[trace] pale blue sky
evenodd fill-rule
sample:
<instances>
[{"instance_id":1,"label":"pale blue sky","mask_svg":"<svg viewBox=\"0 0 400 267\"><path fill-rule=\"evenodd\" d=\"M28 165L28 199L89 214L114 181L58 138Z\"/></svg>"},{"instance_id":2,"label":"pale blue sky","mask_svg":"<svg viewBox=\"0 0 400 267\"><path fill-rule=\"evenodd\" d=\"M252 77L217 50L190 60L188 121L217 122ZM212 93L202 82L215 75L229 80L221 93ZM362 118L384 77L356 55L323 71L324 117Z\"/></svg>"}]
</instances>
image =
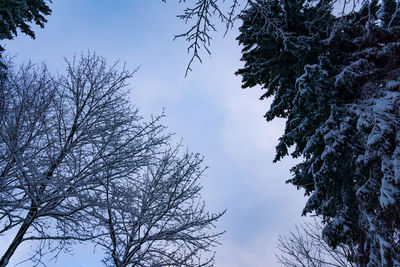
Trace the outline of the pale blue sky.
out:
<instances>
[{"instance_id":1,"label":"pale blue sky","mask_svg":"<svg viewBox=\"0 0 400 267\"><path fill-rule=\"evenodd\" d=\"M240 78L233 74L240 66L240 49L235 39L238 30L231 31L224 39L220 33L215 34L212 45L212 57L204 55L204 64L195 63L188 77L184 78L185 68L189 58L184 40L173 41L173 34L184 32L185 26L176 16L184 7L171 0L166 5L159 0L119 0L109 1L55 0L51 6L54 11L44 29L36 29L36 41L20 35L14 40L5 42L7 51L16 57L16 61L46 62L52 71L62 71L65 66L63 57L71 58L73 54L89 50L107 58L111 62L118 60L125 62L130 69L140 68L131 83L132 92L131 99L144 117L160 113L164 107L167 118L163 121L190 150L204 155L206 164L210 167L203 181L204 186L203 195L208 208L213 211L229 210L218 225L219 229L227 231L221 240L222 244L217 250L215 266L231 267L248 266L278 266L274 256L278 235L287 233L299 221L302 208L305 202L304 194L284 182L290 177L289 170L295 161L288 159L272 165L277 140L283 131L284 121L266 122L263 116L269 105L269 101L258 101L262 91L258 88L242 90ZM62 254L57 262L50 262L47 266L101 266L98 260L101 255L93 255L91 247L80 247L74 251L74 256ZM23 259L30 250L29 245L19 249L10 266Z\"/></svg>"}]
</instances>

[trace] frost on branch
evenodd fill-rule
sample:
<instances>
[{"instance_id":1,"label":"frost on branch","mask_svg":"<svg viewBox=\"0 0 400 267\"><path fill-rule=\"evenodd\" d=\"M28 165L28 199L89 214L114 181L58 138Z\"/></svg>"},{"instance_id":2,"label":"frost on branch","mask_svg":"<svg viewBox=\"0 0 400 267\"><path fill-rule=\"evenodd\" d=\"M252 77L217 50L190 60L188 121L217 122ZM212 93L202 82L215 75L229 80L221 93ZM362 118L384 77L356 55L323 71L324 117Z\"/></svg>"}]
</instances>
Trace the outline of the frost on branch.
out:
<instances>
[{"instance_id":1,"label":"frost on branch","mask_svg":"<svg viewBox=\"0 0 400 267\"><path fill-rule=\"evenodd\" d=\"M223 213L208 214L201 201L199 180L203 171L200 156L180 152L180 147L170 148L170 135L164 132L165 128L160 122L162 115L146 122L138 115L137 111L127 100L127 81L135 74L124 69L118 71L117 64L107 65L105 59L91 54L68 61L66 74L59 77L52 77L47 70L30 64L23 66L16 70L10 62L0 80L0 235L16 233L0 260L0 266L6 266L21 242L35 242L38 246L31 259L42 264L42 257L48 246L51 253L67 249L75 242L91 241L102 245L110 255L114 255L116 249L120 254L110 259L118 266L126 266L133 262L146 265L153 254L166 262L173 260L188 263L194 261L212 263L212 257L202 258L200 254L209 252L216 243L221 232L214 232L214 223ZM114 243L115 239L127 241L129 247L121 248L122 243ZM107 257L105 263L112 264Z\"/></svg>"},{"instance_id":2,"label":"frost on branch","mask_svg":"<svg viewBox=\"0 0 400 267\"><path fill-rule=\"evenodd\" d=\"M93 209L93 214L104 232L108 234L94 242L105 248L107 257L105 261L107 266L129 266L133 265L156 266L211 266L213 262L213 255L209 250L218 244L218 238L222 233L210 232L215 227L214 222L223 214L210 214L206 212L204 203L200 199L200 189L199 181L204 170L200 156L195 154L179 153L180 146L164 151L153 163L134 175L122 185L114 181L107 181L99 192L99 196L104 202L104 208Z\"/></svg>"}]
</instances>

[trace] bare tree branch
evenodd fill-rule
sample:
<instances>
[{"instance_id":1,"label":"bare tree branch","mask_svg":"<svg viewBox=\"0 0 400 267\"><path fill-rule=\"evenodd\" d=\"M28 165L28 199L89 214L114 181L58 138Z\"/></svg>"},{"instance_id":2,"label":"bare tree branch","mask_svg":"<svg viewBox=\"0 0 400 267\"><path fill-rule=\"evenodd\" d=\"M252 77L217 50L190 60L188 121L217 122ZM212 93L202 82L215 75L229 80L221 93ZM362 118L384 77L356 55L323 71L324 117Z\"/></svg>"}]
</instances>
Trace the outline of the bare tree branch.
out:
<instances>
[{"instance_id":1,"label":"bare tree branch","mask_svg":"<svg viewBox=\"0 0 400 267\"><path fill-rule=\"evenodd\" d=\"M277 249L281 252L276 257L279 263L283 266L287 266L296 267L294 266L315 267L331 266L340 267L353 267L358 266L351 260L354 260L355 252L355 247L351 247L346 245L342 245L335 248L330 247L323 239L321 233L323 228L323 224L315 218L313 222L306 222L299 226L296 226L295 231L291 231L288 235L279 237Z\"/></svg>"},{"instance_id":2,"label":"bare tree branch","mask_svg":"<svg viewBox=\"0 0 400 267\"><path fill-rule=\"evenodd\" d=\"M67 74L53 79L44 66L40 67L30 64L22 66L17 72L10 63L0 81L0 235L14 229L16 234L0 260L0 266L6 266L20 244L27 241L35 242L39 246L30 259L42 264L42 257L46 251L58 253L76 242L92 241L105 247L114 247L113 258L140 264L147 261L148 254L155 255L155 243L164 242L184 244L174 253L181 254L189 247L195 252L187 261L197 257L201 251L208 251L215 243L220 233L214 234L207 233L222 213L208 215L203 206L186 206L199 200L200 187L197 182L201 175L199 156L181 155L179 148L169 149L170 134L164 133L165 127L159 123L164 115L153 117L151 121L145 123L127 100L127 82L136 71L118 70L117 64L107 65L105 59L89 53L67 62ZM130 234L126 257L120 257L121 233ZM159 255L168 254L173 247L166 246ZM155 234L155 229L159 229L159 234ZM177 258L169 254L170 259Z\"/></svg>"}]
</instances>

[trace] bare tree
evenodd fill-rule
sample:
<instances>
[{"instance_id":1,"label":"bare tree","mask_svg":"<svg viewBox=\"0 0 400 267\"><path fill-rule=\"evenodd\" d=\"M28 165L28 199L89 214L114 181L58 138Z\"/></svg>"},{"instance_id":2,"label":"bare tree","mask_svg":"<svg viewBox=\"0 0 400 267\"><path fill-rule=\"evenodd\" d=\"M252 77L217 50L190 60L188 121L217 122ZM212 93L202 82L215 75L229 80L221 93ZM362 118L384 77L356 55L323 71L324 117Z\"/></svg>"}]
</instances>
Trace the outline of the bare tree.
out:
<instances>
[{"instance_id":1,"label":"bare tree","mask_svg":"<svg viewBox=\"0 0 400 267\"><path fill-rule=\"evenodd\" d=\"M0 266L6 266L17 248L23 242L35 240L39 247L33 259L40 261L46 244L54 250L60 250L77 241L102 240L111 234L113 229L120 231L123 224L135 223L135 217L121 219L112 214L128 215L127 210L139 210L141 206L135 199L152 197L144 195L158 189L154 188L143 191L144 180L140 178L149 170L159 168L163 158L167 152L170 135L164 133L165 127L158 122L162 116L155 117L149 122L144 122L127 100L126 82L134 73L124 69L117 71L117 63L108 67L105 60L93 54L76 58L69 62L66 75L53 79L44 66L39 68L30 64L22 66L17 72L10 64L1 78L0 99L0 234L15 233L14 238L0 260ZM100 211L106 211L115 228L109 223L104 228L104 221L99 219ZM210 221L198 227L204 230L218 219L220 214L210 216ZM185 197L200 197L192 194L189 189L180 191ZM199 250L207 250L212 242L203 245ZM174 217L171 213L159 214L163 220L166 215ZM168 185L175 186L181 185L169 181ZM193 213L192 216L203 216L203 213ZM196 176L190 175L188 179L196 180ZM163 188L169 193L174 188ZM210 241L217 236L209 234ZM110 202L117 197L119 202ZM126 192L119 196L117 192ZM130 192L134 187L138 190ZM177 209L184 209L181 205ZM150 187L158 184L149 184Z\"/></svg>"},{"instance_id":2,"label":"bare tree","mask_svg":"<svg viewBox=\"0 0 400 267\"><path fill-rule=\"evenodd\" d=\"M341 244L335 248L330 247L323 238L321 233L323 229L323 224L315 218L313 222L306 222L296 227L295 231L291 231L287 236L280 236L277 247L280 252L276 257L279 263L283 266L293 267L297 266L310 267L336 266L337 267L353 267L357 266L352 260L356 254L355 247Z\"/></svg>"},{"instance_id":3,"label":"bare tree","mask_svg":"<svg viewBox=\"0 0 400 267\"><path fill-rule=\"evenodd\" d=\"M122 185L107 181L104 185L100 196L105 202L102 209L96 210L94 217L98 218L99 223L108 235L94 241L105 248L107 256L104 261L109 266L211 266L213 262L213 254L206 256L211 248L217 244L217 240L221 233L209 233L214 226L214 222L224 213L210 214L205 211L204 203L200 201L200 192L201 188L198 181L205 169L201 166L202 160L198 154L179 153L180 146L164 151L155 164L151 164L142 172L134 175Z\"/></svg>"}]
</instances>

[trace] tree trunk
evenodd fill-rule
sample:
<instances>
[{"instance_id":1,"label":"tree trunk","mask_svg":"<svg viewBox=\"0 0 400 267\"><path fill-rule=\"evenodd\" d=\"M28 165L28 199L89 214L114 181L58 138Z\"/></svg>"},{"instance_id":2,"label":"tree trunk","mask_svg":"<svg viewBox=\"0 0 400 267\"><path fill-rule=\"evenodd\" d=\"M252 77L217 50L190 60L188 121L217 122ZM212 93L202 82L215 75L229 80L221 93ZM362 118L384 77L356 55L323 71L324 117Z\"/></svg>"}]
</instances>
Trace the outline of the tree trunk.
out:
<instances>
[{"instance_id":1,"label":"tree trunk","mask_svg":"<svg viewBox=\"0 0 400 267\"><path fill-rule=\"evenodd\" d=\"M19 245L20 245L25 234L32 223L36 217L37 212L37 208L32 207L28 213L25 220L24 221L14 239L0 260L0 267L4 267L8 264L10 259Z\"/></svg>"}]
</instances>

